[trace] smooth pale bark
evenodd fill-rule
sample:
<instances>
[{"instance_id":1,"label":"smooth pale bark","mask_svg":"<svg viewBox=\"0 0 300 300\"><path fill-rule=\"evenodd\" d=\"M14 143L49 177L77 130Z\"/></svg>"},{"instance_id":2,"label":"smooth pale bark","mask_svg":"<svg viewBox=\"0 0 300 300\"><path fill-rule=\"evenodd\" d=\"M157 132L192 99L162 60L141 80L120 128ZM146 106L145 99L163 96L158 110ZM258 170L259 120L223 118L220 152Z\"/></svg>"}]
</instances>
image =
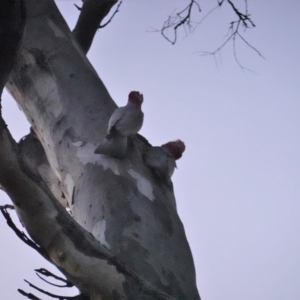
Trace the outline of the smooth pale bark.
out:
<instances>
[{"instance_id":1,"label":"smooth pale bark","mask_svg":"<svg viewBox=\"0 0 300 300\"><path fill-rule=\"evenodd\" d=\"M196 288L194 267L192 257L185 235L183 226L177 214L172 184L168 182L161 182L142 161L143 154L151 147L145 139L139 136L132 137L129 142L129 149L125 159L120 160L94 154L94 150L103 138L109 117L116 106L95 71L78 45L56 7L53 1L26 0L27 16L26 30L20 56L10 76L7 87L27 117L44 149L49 163L44 159L39 160L30 149L35 149L33 143L29 138L20 145L22 160L26 166L25 171L15 161L17 173L12 175L23 190L21 195L27 195L20 206L20 192L6 189L16 205L18 214L32 238L46 250L51 261L84 293L92 299L200 299ZM63 194L73 214L73 220L55 198L51 184ZM84 228L84 230L75 224L74 220ZM40 174L44 181L34 175ZM98 241L94 240L89 231Z\"/></svg>"}]
</instances>

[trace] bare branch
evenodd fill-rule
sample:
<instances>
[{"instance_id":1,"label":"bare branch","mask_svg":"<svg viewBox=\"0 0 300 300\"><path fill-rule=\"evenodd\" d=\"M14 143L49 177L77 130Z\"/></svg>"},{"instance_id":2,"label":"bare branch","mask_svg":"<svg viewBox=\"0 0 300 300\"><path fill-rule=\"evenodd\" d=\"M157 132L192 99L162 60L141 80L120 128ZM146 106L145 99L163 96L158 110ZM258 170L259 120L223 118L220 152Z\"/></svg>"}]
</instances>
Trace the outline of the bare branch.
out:
<instances>
[{"instance_id":1,"label":"bare branch","mask_svg":"<svg viewBox=\"0 0 300 300\"><path fill-rule=\"evenodd\" d=\"M106 27L112 20L116 14L118 11L119 13L119 8L122 3L122 1L120 1L119 4L118 4L116 9L112 15L109 19L105 24L101 25L97 28L100 28L98 29Z\"/></svg>"},{"instance_id":2,"label":"bare branch","mask_svg":"<svg viewBox=\"0 0 300 300\"><path fill-rule=\"evenodd\" d=\"M237 33L237 34L241 40L256 52L261 58L265 59L265 58L261 53L260 51L259 51L252 45L246 40L244 38L240 33Z\"/></svg>"},{"instance_id":3,"label":"bare branch","mask_svg":"<svg viewBox=\"0 0 300 300\"><path fill-rule=\"evenodd\" d=\"M37 276L42 280L49 284L54 286L63 288L64 287L73 287L74 285L72 283L65 279L52 273L49 271L43 268L39 269L35 269L36 273ZM52 277L57 280L65 283L65 285L60 285L54 284L46 280L41 276L38 274L42 274L44 276L48 277Z\"/></svg>"},{"instance_id":4,"label":"bare branch","mask_svg":"<svg viewBox=\"0 0 300 300\"><path fill-rule=\"evenodd\" d=\"M245 28L248 28L255 27L255 25L251 19L249 14L247 12L248 8L247 3L246 1L246 13L244 14L239 11L236 7L231 0L227 0L228 4L229 3L233 10L235 12L239 19L243 24Z\"/></svg>"},{"instance_id":5,"label":"bare branch","mask_svg":"<svg viewBox=\"0 0 300 300\"><path fill-rule=\"evenodd\" d=\"M79 295L73 296L66 296L56 295L46 291L40 288L39 288L28 281L26 280L24 280L25 282L29 284L29 286L44 294L53 298L59 299L60 300L64 300L79 299L78 296Z\"/></svg>"},{"instance_id":6,"label":"bare branch","mask_svg":"<svg viewBox=\"0 0 300 300\"><path fill-rule=\"evenodd\" d=\"M200 6L198 2L194 0L190 0L190 3L184 9L179 12L174 11L167 19L164 23L162 29L158 30L153 30L161 33L165 39L173 45L177 42L178 30L181 26L187 35L193 31L194 32L201 23L213 12L218 8L220 8L226 1L230 6L237 18L238 19L230 22L229 31L227 36L225 40L216 50L212 51L200 51L201 55L214 55L220 51L229 41L233 41L233 54L236 61L239 66L244 70L250 70L242 66L238 59L236 48L236 44L237 38L244 43L254 51L261 57L264 58L262 54L252 45L244 38L240 31L242 27L245 30L257 27L252 20L251 16L248 12L248 1L244 0L245 4L245 12L243 12L236 7L232 0L218 0L218 4L206 13L202 19L198 22L192 21L191 16L194 9L196 8L198 13L202 13ZM173 31L173 35L171 38L168 33L171 28Z\"/></svg>"},{"instance_id":7,"label":"bare branch","mask_svg":"<svg viewBox=\"0 0 300 300\"><path fill-rule=\"evenodd\" d=\"M42 293L46 294L51 297L54 298L61 300L71 300L69 299L76 300L89 300L91 299L87 297L82 294L71 297L61 296L55 295L44 291L36 287L27 281L25 280L30 286L36 289ZM35 294L30 293L26 293L26 292L20 289L18 289L18 292L24 296L25 296L29 299L34 300L43 300L33 295Z\"/></svg>"},{"instance_id":8,"label":"bare branch","mask_svg":"<svg viewBox=\"0 0 300 300\"><path fill-rule=\"evenodd\" d=\"M215 50L211 52L206 51L204 52L199 52L203 55L214 55L222 50L230 40L232 40L234 58L238 65L242 70L257 73L252 70L243 66L239 61L236 49L236 45L237 37L244 43L254 51L262 58L265 59L263 55L252 45L241 35L240 30L241 25L245 30L250 28L254 28L255 26L254 22L251 20L251 16L248 13L248 5L247 0L245 0L245 13L240 12L236 7L231 0L226 0L230 5L235 13L238 17L238 20L229 22L230 24L226 40ZM219 6L223 5L224 0L221 2L219 2Z\"/></svg>"},{"instance_id":9,"label":"bare branch","mask_svg":"<svg viewBox=\"0 0 300 300\"><path fill-rule=\"evenodd\" d=\"M7 204L6 205L0 206L0 210L5 209L5 210L9 209L14 210L15 209L13 205Z\"/></svg>"},{"instance_id":10,"label":"bare branch","mask_svg":"<svg viewBox=\"0 0 300 300\"><path fill-rule=\"evenodd\" d=\"M20 289L18 289L18 292L24 296L25 296L29 299L34 300L43 300L30 293L27 293Z\"/></svg>"},{"instance_id":11,"label":"bare branch","mask_svg":"<svg viewBox=\"0 0 300 300\"><path fill-rule=\"evenodd\" d=\"M81 7L80 7L76 4L74 4L75 7L80 11L81 11Z\"/></svg>"},{"instance_id":12,"label":"bare branch","mask_svg":"<svg viewBox=\"0 0 300 300\"><path fill-rule=\"evenodd\" d=\"M209 11L207 13L202 19L198 22L193 31L195 31L199 25L201 25L206 18L218 8L220 7L218 6L217 6L213 8Z\"/></svg>"},{"instance_id":13,"label":"bare branch","mask_svg":"<svg viewBox=\"0 0 300 300\"><path fill-rule=\"evenodd\" d=\"M190 33L194 25L194 23L191 19L191 17L192 11L194 7L198 8L198 11L201 12L201 10L200 6L196 0L190 0L190 2L184 9L177 13L174 11L168 18L164 23L163 27L160 31L164 38L172 44L174 45L176 43L177 39L177 31L181 26L187 33L187 28ZM168 37L167 33L169 29L173 29L173 38Z\"/></svg>"},{"instance_id":14,"label":"bare branch","mask_svg":"<svg viewBox=\"0 0 300 300\"><path fill-rule=\"evenodd\" d=\"M119 6L120 8L120 2L116 10L108 22L101 26L101 23L108 14L113 6L119 1L117 0L104 1L98 0L87 0L83 1L83 5L80 9L77 5L76 7L80 10L80 14L76 25L73 31L73 35L81 47L85 54L90 48L95 35L98 29L104 27L109 24L111 20L118 11Z\"/></svg>"}]
</instances>

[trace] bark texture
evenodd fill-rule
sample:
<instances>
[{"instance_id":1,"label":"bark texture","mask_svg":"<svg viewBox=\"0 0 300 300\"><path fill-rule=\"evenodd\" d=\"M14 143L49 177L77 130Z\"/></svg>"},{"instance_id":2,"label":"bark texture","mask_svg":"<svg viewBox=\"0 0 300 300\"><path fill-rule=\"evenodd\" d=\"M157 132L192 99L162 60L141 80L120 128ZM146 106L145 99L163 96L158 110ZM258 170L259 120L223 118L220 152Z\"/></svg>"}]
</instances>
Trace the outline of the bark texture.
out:
<instances>
[{"instance_id":1,"label":"bark texture","mask_svg":"<svg viewBox=\"0 0 300 300\"><path fill-rule=\"evenodd\" d=\"M73 36L53 1L26 0L27 18L26 29L20 54L7 83L7 87L30 122L34 131L16 146L6 128L2 126L1 143L6 147L0 147L1 173L6 172L6 176L0 176L0 181L11 198L22 221L31 237L48 253L50 259L82 293L93 299L115 300L120 299L186 299L193 300L200 299L196 286L193 260L183 227L177 213L172 184L168 181L162 181L143 163L143 156L151 145L142 137L137 135L129 139L129 147L125 158L121 160L94 154L94 150L105 135L108 119L116 107L108 92ZM57 200L72 210L72 218Z\"/></svg>"}]
</instances>

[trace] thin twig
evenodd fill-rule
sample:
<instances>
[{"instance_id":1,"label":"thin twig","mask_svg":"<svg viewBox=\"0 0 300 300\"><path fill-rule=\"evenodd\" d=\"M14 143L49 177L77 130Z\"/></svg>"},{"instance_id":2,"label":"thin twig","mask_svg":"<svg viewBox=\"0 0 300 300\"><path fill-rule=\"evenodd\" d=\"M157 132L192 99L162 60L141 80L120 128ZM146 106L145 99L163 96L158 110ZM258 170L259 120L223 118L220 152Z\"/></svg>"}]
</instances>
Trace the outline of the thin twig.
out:
<instances>
[{"instance_id":1,"label":"thin twig","mask_svg":"<svg viewBox=\"0 0 300 300\"><path fill-rule=\"evenodd\" d=\"M37 244L29 238L28 238L24 232L19 230L12 220L9 213L8 213L7 209L12 209L10 205L6 205L4 206L0 206L0 209L2 214L6 220L6 221L8 225L22 241L35 250L42 255L45 259L49 260L49 258L46 252Z\"/></svg>"},{"instance_id":2,"label":"thin twig","mask_svg":"<svg viewBox=\"0 0 300 300\"><path fill-rule=\"evenodd\" d=\"M46 291L30 283L29 281L25 280L24 281L29 284L29 286L44 294L53 298L55 298L61 300L65 300L74 299L74 296L70 297L68 296L56 295ZM75 297L77 297L76 295Z\"/></svg>"},{"instance_id":3,"label":"thin twig","mask_svg":"<svg viewBox=\"0 0 300 300\"><path fill-rule=\"evenodd\" d=\"M247 28L251 27L249 26L255 27L257 27L256 26L253 21L252 21L250 16L247 12L247 4L246 7L246 13L244 14L240 12L232 2L231 0L227 0L227 1L231 6L234 11L238 17L240 21L242 21L244 26Z\"/></svg>"},{"instance_id":4,"label":"thin twig","mask_svg":"<svg viewBox=\"0 0 300 300\"><path fill-rule=\"evenodd\" d=\"M5 210L9 209L14 210L15 209L13 205L8 204L4 204L6 205L0 206L0 210L5 209Z\"/></svg>"},{"instance_id":5,"label":"thin twig","mask_svg":"<svg viewBox=\"0 0 300 300\"><path fill-rule=\"evenodd\" d=\"M220 7L218 6L217 6L213 8L209 11L208 12L197 24L194 29L194 31L196 30L198 26L202 24L205 19L215 10Z\"/></svg>"},{"instance_id":6,"label":"thin twig","mask_svg":"<svg viewBox=\"0 0 300 300\"><path fill-rule=\"evenodd\" d=\"M188 29L190 33L196 23L191 20L191 17L192 11L194 7L198 8L198 11L201 12L201 9L199 3L195 0L190 0L190 2L184 9L177 13L173 12L164 23L164 24L160 32L166 40L170 42L173 46L176 42L177 40L177 32L180 27L184 27L183 28L187 34L186 30ZM172 28L173 28L173 38L169 38L167 34L167 31Z\"/></svg>"},{"instance_id":7,"label":"thin twig","mask_svg":"<svg viewBox=\"0 0 300 300\"><path fill-rule=\"evenodd\" d=\"M245 41L244 37L239 33L236 34L240 37L240 39L244 41L244 43L245 43L261 57L261 58L266 59L261 53L260 51L259 51L252 45L246 40Z\"/></svg>"},{"instance_id":8,"label":"thin twig","mask_svg":"<svg viewBox=\"0 0 300 300\"><path fill-rule=\"evenodd\" d=\"M81 11L81 7L80 7L76 4L74 4L75 7L80 11Z\"/></svg>"},{"instance_id":9,"label":"thin twig","mask_svg":"<svg viewBox=\"0 0 300 300\"><path fill-rule=\"evenodd\" d=\"M26 292L20 289L18 289L18 292L24 296L25 296L29 299L34 300L43 300L30 293L26 293Z\"/></svg>"},{"instance_id":10,"label":"thin twig","mask_svg":"<svg viewBox=\"0 0 300 300\"><path fill-rule=\"evenodd\" d=\"M220 54L221 49L224 48L227 43L232 39L233 55L235 60L239 67L244 71L249 71L258 74L250 69L243 66L239 60L236 49L236 45L237 37L244 43L254 51L262 58L265 59L263 55L252 45L241 35L240 30L241 24L245 30L251 28L255 27L255 25L248 13L248 5L247 0L245 0L245 13L240 12L236 7L231 0L226 0L230 5L235 13L238 17L238 20L230 22L230 25L226 36L226 40L215 50L211 52L205 51L207 52L201 52L202 55L214 55L219 52ZM223 4L224 0L221 2L219 2L219 6Z\"/></svg>"},{"instance_id":11,"label":"thin twig","mask_svg":"<svg viewBox=\"0 0 300 300\"><path fill-rule=\"evenodd\" d=\"M122 3L122 1L120 1L116 8L116 9L110 18L105 24L101 25L97 28L100 28L98 29L103 28L109 24L112 20L116 14L118 11L119 13L119 8Z\"/></svg>"},{"instance_id":12,"label":"thin twig","mask_svg":"<svg viewBox=\"0 0 300 300\"><path fill-rule=\"evenodd\" d=\"M189 33L194 32L201 23L213 12L227 2L237 17L237 19L230 22L227 35L225 41L215 50L210 52L208 51L200 51L201 55L214 55L219 52L231 41L233 42L233 55L235 60L240 67L244 70L250 70L246 68L240 63L236 49L236 44L238 39L239 39L254 51L261 57L264 58L264 56L252 45L247 41L241 33L242 28L245 30L257 27L252 20L251 16L248 12L248 1L244 0L245 6L245 11L243 12L236 7L232 0L217 0L218 5L209 10L199 22L195 22L191 20L191 16L193 11L196 6L199 12L201 12L199 4L196 0L190 0L190 2L184 9L177 13L174 10L171 15L169 15L167 19L164 23L162 29L153 31L160 32L165 39L173 45L175 44L177 40L178 30L181 26L184 30L186 35ZM168 30L173 28L173 36L168 35Z\"/></svg>"},{"instance_id":13,"label":"thin twig","mask_svg":"<svg viewBox=\"0 0 300 300\"><path fill-rule=\"evenodd\" d=\"M65 279L54 274L47 270L43 268L39 269L35 269L36 273L37 276L44 281L49 284L54 286L62 288L65 287L73 287L74 285L72 283ZM65 283L65 285L60 285L54 284L50 282L43 278L40 274L47 277L51 277L57 280Z\"/></svg>"}]
</instances>

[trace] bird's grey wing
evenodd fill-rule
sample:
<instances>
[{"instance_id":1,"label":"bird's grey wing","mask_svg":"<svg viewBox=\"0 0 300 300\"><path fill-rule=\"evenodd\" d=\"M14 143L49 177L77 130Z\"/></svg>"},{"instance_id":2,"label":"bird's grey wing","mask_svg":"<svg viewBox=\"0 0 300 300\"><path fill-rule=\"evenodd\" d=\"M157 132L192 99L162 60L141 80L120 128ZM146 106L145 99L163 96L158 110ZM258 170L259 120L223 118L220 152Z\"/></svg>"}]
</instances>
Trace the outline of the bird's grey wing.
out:
<instances>
[{"instance_id":1,"label":"bird's grey wing","mask_svg":"<svg viewBox=\"0 0 300 300\"><path fill-rule=\"evenodd\" d=\"M107 133L107 137L108 136L115 134L116 128L117 123L123 118L126 112L125 107L120 107L116 109L111 116L108 123Z\"/></svg>"}]
</instances>

